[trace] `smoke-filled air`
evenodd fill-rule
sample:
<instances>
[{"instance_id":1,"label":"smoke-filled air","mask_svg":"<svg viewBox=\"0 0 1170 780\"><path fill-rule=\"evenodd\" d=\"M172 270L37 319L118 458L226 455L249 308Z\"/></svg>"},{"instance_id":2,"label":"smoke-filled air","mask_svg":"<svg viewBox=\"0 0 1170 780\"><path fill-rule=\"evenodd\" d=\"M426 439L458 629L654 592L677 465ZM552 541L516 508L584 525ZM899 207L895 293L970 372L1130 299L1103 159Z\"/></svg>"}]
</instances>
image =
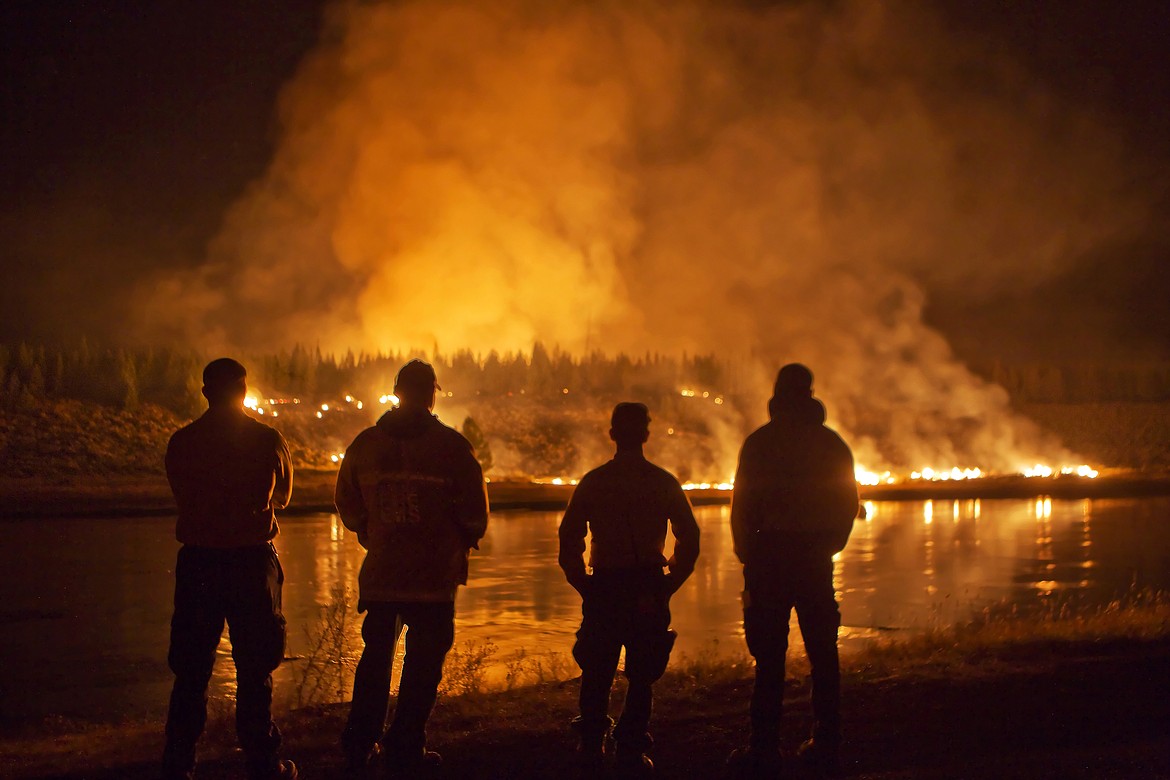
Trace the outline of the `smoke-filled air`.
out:
<instances>
[{"instance_id":1,"label":"smoke-filled air","mask_svg":"<svg viewBox=\"0 0 1170 780\"><path fill-rule=\"evenodd\" d=\"M284 90L278 107L278 142L270 167L233 206L198 272L152 280L151 327L210 346L285 347L299 341L334 350L528 350L538 340L571 352L711 352L741 361L757 374L760 416L775 368L789 360L805 361L817 375L816 391L861 461L873 466L944 463L1006 470L1067 454L1010 411L1006 393L978 378L954 358L945 339L922 322L927 290L1025 288L1141 222L1143 207L1124 197L1122 148L1111 129L982 40L949 30L927 3L862 0L835 3L481 2L342 2L330 8L321 41Z\"/></svg>"}]
</instances>

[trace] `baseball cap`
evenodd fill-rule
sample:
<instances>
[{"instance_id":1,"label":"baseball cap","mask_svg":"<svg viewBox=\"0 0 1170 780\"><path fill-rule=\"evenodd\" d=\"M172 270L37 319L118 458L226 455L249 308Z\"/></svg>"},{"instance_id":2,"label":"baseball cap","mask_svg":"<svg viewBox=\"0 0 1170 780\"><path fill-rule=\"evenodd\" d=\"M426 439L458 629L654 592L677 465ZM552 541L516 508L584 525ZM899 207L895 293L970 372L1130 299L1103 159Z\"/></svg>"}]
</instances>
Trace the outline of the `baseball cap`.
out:
<instances>
[{"instance_id":1,"label":"baseball cap","mask_svg":"<svg viewBox=\"0 0 1170 780\"><path fill-rule=\"evenodd\" d=\"M426 362L419 359L412 359L400 368L395 380L395 390L404 387L423 390L440 389L433 366Z\"/></svg>"}]
</instances>

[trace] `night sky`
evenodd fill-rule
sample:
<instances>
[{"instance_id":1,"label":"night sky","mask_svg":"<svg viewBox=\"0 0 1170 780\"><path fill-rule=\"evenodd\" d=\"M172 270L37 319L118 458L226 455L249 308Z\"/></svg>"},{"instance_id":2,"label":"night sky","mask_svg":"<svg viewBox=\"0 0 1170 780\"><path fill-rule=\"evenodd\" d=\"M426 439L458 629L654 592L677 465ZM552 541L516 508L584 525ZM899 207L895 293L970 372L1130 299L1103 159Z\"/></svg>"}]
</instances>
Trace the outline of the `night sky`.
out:
<instances>
[{"instance_id":1,"label":"night sky","mask_svg":"<svg viewBox=\"0 0 1170 780\"><path fill-rule=\"evenodd\" d=\"M6 282L0 288L0 340L117 339L124 337L120 308L132 304L130 283L151 269L193 267L202 261L227 209L267 167L277 141L276 98L321 34L324 3L314 0L117 3L60 1L4 3L0 15L4 77L0 90L0 240ZM1056 93L1081 102L1119 135L1136 160L1133 186L1148 194L1149 218L1123 241L1068 260L1064 271L1022 291L1000 290L972 301L950 288L931 292L925 314L965 356L1051 360L1108 359L1115 344L1142 360L1170 358L1170 206L1163 183L1170 179L1170 12L1162 2L1022 2L971 0L946 4L946 23L987 41L1019 62Z\"/></svg>"}]
</instances>

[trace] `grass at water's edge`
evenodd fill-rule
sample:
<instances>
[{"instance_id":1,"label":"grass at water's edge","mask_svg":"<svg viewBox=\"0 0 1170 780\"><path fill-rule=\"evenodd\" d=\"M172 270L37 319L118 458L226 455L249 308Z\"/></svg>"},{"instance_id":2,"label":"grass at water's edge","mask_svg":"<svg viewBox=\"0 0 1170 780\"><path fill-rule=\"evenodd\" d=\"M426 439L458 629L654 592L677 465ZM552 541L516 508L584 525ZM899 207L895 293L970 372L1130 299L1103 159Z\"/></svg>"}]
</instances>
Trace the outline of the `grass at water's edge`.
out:
<instances>
[{"instance_id":1,"label":"grass at water's edge","mask_svg":"<svg viewBox=\"0 0 1170 780\"><path fill-rule=\"evenodd\" d=\"M1019 615L1007 608L989 610L971 622L902 639L882 639L842 656L846 775L860 777L1170 777L1170 703L1165 691L1170 652L1170 599L1165 594L1136 593L1105 608L1084 611L1060 604L1041 614ZM469 692L441 697L430 726L431 745L446 755L444 777L489 778L559 778L572 768L573 740L567 724L575 713L577 684L571 681L550 681L494 692ZM746 740L751 665L745 657L730 659L710 653L697 658L675 657L666 677L656 686L655 755L660 777L719 777L726 753ZM0 738L0 776L7 778L154 778L162 740L160 723L89 726L52 721L20 737ZM288 755L300 762L308 777L341 777L341 759L336 746L348 705L334 704L302 708L280 715ZM242 764L235 752L229 704L214 700L209 728L201 746L200 778L242 778ZM785 742L792 747L806 734L809 711L807 663L793 651L785 720Z\"/></svg>"}]
</instances>

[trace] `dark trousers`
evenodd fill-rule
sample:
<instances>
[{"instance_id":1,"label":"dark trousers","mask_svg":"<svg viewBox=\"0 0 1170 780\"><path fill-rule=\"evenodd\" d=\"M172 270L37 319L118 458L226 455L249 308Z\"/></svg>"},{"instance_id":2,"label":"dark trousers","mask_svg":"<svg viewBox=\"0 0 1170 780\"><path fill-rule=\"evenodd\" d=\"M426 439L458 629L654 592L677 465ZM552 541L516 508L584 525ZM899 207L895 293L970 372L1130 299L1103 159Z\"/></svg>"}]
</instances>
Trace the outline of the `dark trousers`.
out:
<instances>
[{"instance_id":1,"label":"dark trousers","mask_svg":"<svg viewBox=\"0 0 1170 780\"><path fill-rule=\"evenodd\" d=\"M365 646L355 674L352 706L342 738L343 747L349 754L364 755L379 741L383 743L391 763L409 762L421 756L426 746L426 724L435 703L445 658L454 641L454 602L362 602L368 611L362 626L362 634ZM389 731L385 730L394 653L403 626L407 627L405 655L395 713Z\"/></svg>"},{"instance_id":2,"label":"dark trousers","mask_svg":"<svg viewBox=\"0 0 1170 780\"><path fill-rule=\"evenodd\" d=\"M272 674L284 658L286 630L281 604L283 572L272 544L242 548L219 549L184 546L177 555L174 604L168 661L175 678L169 704L163 774L177 777L191 771L195 762L195 747L206 723L207 689L225 622L228 626L237 676L236 732L251 774L260 775L276 766L281 736L271 718Z\"/></svg>"},{"instance_id":3,"label":"dark trousers","mask_svg":"<svg viewBox=\"0 0 1170 780\"><path fill-rule=\"evenodd\" d=\"M612 722L608 715L609 698L622 647L626 649L625 675L628 681L627 695L613 736L619 747L641 752L653 744L648 728L652 712L652 686L665 672L676 635L670 628L669 596L664 575L660 568L651 570L596 570L589 580L582 604L583 619L572 654L582 671L577 727L584 743L603 737Z\"/></svg>"},{"instance_id":4,"label":"dark trousers","mask_svg":"<svg viewBox=\"0 0 1170 780\"><path fill-rule=\"evenodd\" d=\"M773 750L779 747L790 611L795 608L811 667L813 723L812 736L823 744L835 747L840 739L840 677L837 640L840 617L833 586L831 558L773 563L761 573L745 566L744 629L748 648L756 663L755 682L750 704L752 749Z\"/></svg>"}]
</instances>

